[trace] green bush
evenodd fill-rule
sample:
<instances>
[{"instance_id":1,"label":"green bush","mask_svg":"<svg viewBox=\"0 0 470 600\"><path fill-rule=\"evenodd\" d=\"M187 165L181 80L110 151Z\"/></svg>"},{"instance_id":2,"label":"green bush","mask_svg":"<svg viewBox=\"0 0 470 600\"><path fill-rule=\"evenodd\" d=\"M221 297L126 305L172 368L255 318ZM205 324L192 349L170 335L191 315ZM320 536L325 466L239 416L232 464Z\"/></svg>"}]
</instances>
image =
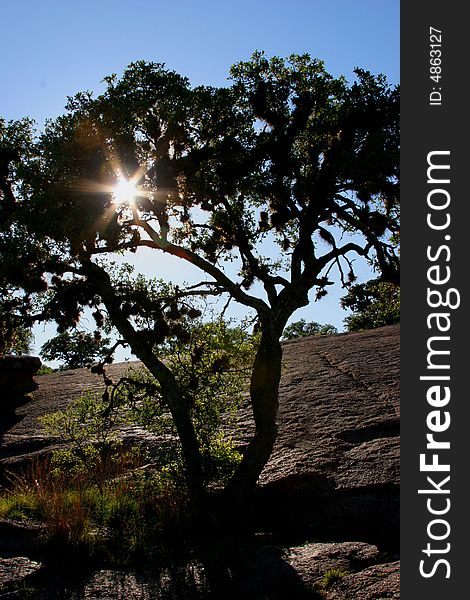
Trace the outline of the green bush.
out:
<instances>
[{"instance_id":1,"label":"green bush","mask_svg":"<svg viewBox=\"0 0 470 600\"><path fill-rule=\"evenodd\" d=\"M54 372L54 370L52 367L43 364L41 366L36 374L39 375L45 375L50 374Z\"/></svg>"},{"instance_id":2,"label":"green bush","mask_svg":"<svg viewBox=\"0 0 470 600\"><path fill-rule=\"evenodd\" d=\"M120 444L117 433L117 428L125 419L115 410L112 415L106 415L105 411L110 408L98 392L88 391L70 404L66 410L54 412L41 417L39 421L47 434L60 438L65 444L64 448L55 451L52 460L53 471L72 474L85 473L92 477L96 470L105 466L106 459L109 459L110 465L113 461L112 456L119 448Z\"/></svg>"}]
</instances>

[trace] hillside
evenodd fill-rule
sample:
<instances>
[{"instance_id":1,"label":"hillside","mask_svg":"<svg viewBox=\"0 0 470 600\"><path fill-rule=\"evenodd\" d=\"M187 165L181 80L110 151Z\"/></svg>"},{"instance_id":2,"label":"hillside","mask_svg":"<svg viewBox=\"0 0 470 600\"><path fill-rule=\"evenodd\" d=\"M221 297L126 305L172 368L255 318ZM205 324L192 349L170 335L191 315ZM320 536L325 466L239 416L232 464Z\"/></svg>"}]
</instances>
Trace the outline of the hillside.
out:
<instances>
[{"instance_id":1,"label":"hillside","mask_svg":"<svg viewBox=\"0 0 470 600\"><path fill-rule=\"evenodd\" d=\"M258 542L248 550L228 556L224 564L214 557L208 561L228 577L230 572L234 597L250 589L254 599L263 590L267 598L283 598L282 589L294 584L305 592L331 568L341 568L349 572L327 590L325 598L368 600L376 598L399 598L398 568L399 492L399 327L391 326L365 332L306 338L285 342L280 397L279 434L273 454L262 475L252 518L257 528ZM101 379L85 369L36 377L39 387L28 404L21 406L1 430L0 463L4 469L14 467L45 451L52 444L38 429L37 416L65 407L86 388L101 388ZM127 596L124 588L109 583L118 574L101 570L89 576L87 589L102 589L85 598L179 598L150 590L155 583L155 575L148 575L138 595ZM188 589L188 598L219 598L215 590L219 582L207 583L201 573L207 573L207 566L192 564L194 579ZM244 445L252 430L251 413L246 409L242 412L240 445ZM3 544L0 548L0 577L3 563L8 577L8 561L19 558ZM137 363L120 363L110 367L110 375L115 378ZM136 574L128 574L127 589L135 583ZM100 586L109 586L108 596ZM196 583L198 568L201 584Z\"/></svg>"}]
</instances>

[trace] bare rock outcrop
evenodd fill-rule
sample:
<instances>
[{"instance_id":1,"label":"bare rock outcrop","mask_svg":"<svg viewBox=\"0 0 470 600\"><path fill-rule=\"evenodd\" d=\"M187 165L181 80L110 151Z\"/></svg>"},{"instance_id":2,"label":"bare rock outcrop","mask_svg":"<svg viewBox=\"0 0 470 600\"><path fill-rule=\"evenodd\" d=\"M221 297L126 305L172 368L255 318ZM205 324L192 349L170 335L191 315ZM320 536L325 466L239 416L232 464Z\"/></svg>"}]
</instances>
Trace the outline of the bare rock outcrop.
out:
<instances>
[{"instance_id":1,"label":"bare rock outcrop","mask_svg":"<svg viewBox=\"0 0 470 600\"><path fill-rule=\"evenodd\" d=\"M259 510L268 526L275 524L287 534L297 533L301 538L308 530L311 536L340 540L361 540L395 548L398 544L399 516L399 328L391 326L365 332L306 338L290 341L284 345L284 367L280 392L279 431L273 454L262 475L259 497Z\"/></svg>"},{"instance_id":2,"label":"bare rock outcrop","mask_svg":"<svg viewBox=\"0 0 470 600\"><path fill-rule=\"evenodd\" d=\"M350 599L359 600L376 600L380 599L393 600L399 600L400 596L400 566L398 561L383 565L374 565L362 571L348 575L343 578L333 586L331 592L328 593L328 600L346 600Z\"/></svg>"},{"instance_id":3,"label":"bare rock outcrop","mask_svg":"<svg viewBox=\"0 0 470 600\"><path fill-rule=\"evenodd\" d=\"M0 356L0 415L9 412L15 408L18 403L24 396L37 389L38 385L33 378L38 371L41 365L41 361L38 357L22 355L21 356L8 355L4 356Z\"/></svg>"}]
</instances>

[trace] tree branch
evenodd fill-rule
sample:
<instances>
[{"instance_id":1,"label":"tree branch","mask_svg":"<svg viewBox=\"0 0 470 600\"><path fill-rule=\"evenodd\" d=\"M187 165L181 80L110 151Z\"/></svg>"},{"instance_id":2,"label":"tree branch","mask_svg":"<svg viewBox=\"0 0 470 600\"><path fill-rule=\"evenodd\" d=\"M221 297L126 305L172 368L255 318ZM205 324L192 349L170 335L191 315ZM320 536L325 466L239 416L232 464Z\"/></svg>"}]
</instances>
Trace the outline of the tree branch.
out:
<instances>
[{"instance_id":1,"label":"tree branch","mask_svg":"<svg viewBox=\"0 0 470 600\"><path fill-rule=\"evenodd\" d=\"M154 229L146 222L139 220L135 220L134 225L142 228L150 238L150 240L142 240L138 243L133 245L143 245L164 251L164 252L182 259L194 265L214 278L215 281L228 293L232 295L234 299L243 304L252 307L259 313L266 314L269 310L268 305L262 300L246 293L241 290L239 286L226 276L220 269L210 262L189 249L174 244L162 239Z\"/></svg>"},{"instance_id":2,"label":"tree branch","mask_svg":"<svg viewBox=\"0 0 470 600\"><path fill-rule=\"evenodd\" d=\"M242 222L235 214L227 199L223 198L222 202L227 212L234 223L236 229L235 234L238 244L238 248L241 258L245 257L252 273L256 277L262 282L269 300L272 307L275 303L277 298L277 294L272 276L269 275L262 267L258 258L255 257L251 251L249 242L244 229Z\"/></svg>"}]
</instances>

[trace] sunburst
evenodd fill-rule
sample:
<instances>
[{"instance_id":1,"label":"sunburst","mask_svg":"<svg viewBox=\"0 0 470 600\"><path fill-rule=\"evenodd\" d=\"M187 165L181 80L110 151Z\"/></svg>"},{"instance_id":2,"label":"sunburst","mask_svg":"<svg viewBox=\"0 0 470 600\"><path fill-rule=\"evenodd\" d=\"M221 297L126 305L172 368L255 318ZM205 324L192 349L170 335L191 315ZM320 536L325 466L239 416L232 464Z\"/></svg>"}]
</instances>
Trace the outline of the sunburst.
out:
<instances>
[{"instance_id":1,"label":"sunburst","mask_svg":"<svg viewBox=\"0 0 470 600\"><path fill-rule=\"evenodd\" d=\"M128 179L122 175L119 175L117 182L113 187L113 200L115 204L120 205L131 204L140 193L138 187L138 182L134 178Z\"/></svg>"}]
</instances>

